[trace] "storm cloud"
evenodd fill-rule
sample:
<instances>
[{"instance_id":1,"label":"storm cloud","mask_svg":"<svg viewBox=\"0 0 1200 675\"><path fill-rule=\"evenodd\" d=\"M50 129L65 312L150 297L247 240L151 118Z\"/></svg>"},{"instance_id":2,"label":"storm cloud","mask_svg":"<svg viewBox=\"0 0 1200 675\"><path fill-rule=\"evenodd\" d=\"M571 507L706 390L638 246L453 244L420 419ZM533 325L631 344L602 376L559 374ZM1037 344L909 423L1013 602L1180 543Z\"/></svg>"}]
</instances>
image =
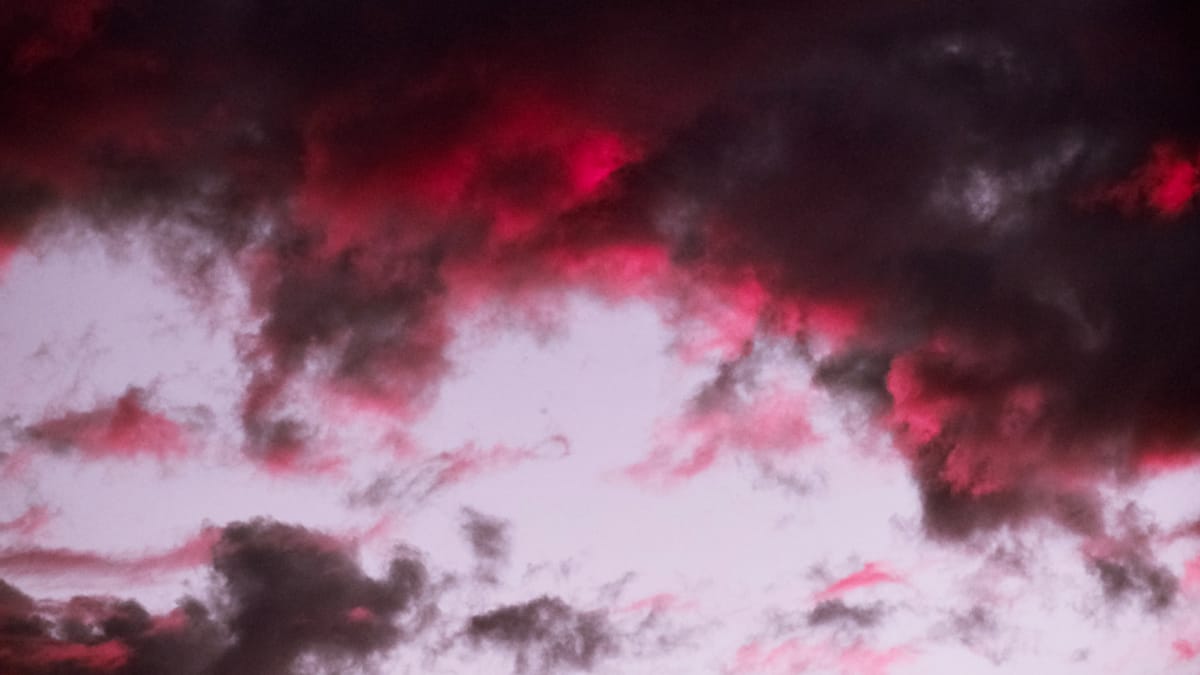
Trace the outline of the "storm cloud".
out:
<instances>
[{"instance_id":1,"label":"storm cloud","mask_svg":"<svg viewBox=\"0 0 1200 675\"><path fill-rule=\"evenodd\" d=\"M911 457L934 535L956 537L1054 511L1061 499L1077 499L1061 479L1105 480L1193 460L1200 416L1200 353L1193 341L1200 237L1194 200L1200 138L1196 117L1197 10L1182 3L1109 0L1082 12L1071 2L1006 5L861 2L832 13L825 4L756 3L735 15L718 5L633 10L500 2L390 8L372 2L217 5L125 1L9 7L0 18L4 60L0 221L6 250L74 221L111 231L125 221L189 243L174 252L180 275L200 273L213 255L236 259L262 321L244 356L249 375L241 412L248 453L284 465L308 450L311 431L285 411L292 381L313 372L334 395L411 417L427 407L449 365L445 351L457 313L487 297L522 303L522 289L587 288L613 297L648 294L668 304L682 283L755 290L761 299L745 307L758 329L824 341L817 382L874 400L878 421Z\"/></svg>"}]
</instances>

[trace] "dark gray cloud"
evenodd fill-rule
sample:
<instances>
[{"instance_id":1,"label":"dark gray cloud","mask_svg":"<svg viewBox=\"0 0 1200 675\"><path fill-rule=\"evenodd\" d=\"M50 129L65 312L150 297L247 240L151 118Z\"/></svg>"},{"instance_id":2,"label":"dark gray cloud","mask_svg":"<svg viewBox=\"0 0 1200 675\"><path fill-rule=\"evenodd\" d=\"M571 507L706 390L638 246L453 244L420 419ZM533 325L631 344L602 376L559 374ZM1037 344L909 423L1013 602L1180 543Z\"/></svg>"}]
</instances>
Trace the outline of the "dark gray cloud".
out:
<instances>
[{"instance_id":1,"label":"dark gray cloud","mask_svg":"<svg viewBox=\"0 0 1200 675\"><path fill-rule=\"evenodd\" d=\"M812 626L829 625L836 625L860 628L868 628L877 625L883 617L884 611L882 605L856 606L848 605L837 599L823 601L815 606L808 614L807 618L808 624Z\"/></svg>"},{"instance_id":2,"label":"dark gray cloud","mask_svg":"<svg viewBox=\"0 0 1200 675\"><path fill-rule=\"evenodd\" d=\"M703 384L690 400L690 406L694 414L704 415L714 409L718 409L734 407L755 389L759 373L760 363L752 342L747 342L737 357L718 364L716 376Z\"/></svg>"},{"instance_id":3,"label":"dark gray cloud","mask_svg":"<svg viewBox=\"0 0 1200 675\"><path fill-rule=\"evenodd\" d=\"M79 674L157 675L168 671L190 675L209 675L218 656L226 643L227 636L205 606L193 599L184 599L170 614L152 617L138 602L107 597L77 596L64 603L37 602L0 580L0 668L14 675Z\"/></svg>"},{"instance_id":4,"label":"dark gray cloud","mask_svg":"<svg viewBox=\"0 0 1200 675\"><path fill-rule=\"evenodd\" d=\"M462 526L463 532L477 557L488 562L500 562L508 557L510 545L508 530L509 526L507 522L478 512L472 509L464 509L464 514Z\"/></svg>"},{"instance_id":5,"label":"dark gray cloud","mask_svg":"<svg viewBox=\"0 0 1200 675\"><path fill-rule=\"evenodd\" d=\"M1155 558L1154 545L1160 533L1156 524L1147 521L1145 514L1131 504L1118 513L1116 525L1108 536L1093 540L1090 544L1088 568L1098 581L1107 601L1121 603L1138 596L1146 610L1157 613L1166 610L1174 604L1179 588L1179 580L1170 569Z\"/></svg>"},{"instance_id":6,"label":"dark gray cloud","mask_svg":"<svg viewBox=\"0 0 1200 675\"><path fill-rule=\"evenodd\" d=\"M1113 601L1123 600L1130 596L1141 595L1147 609L1158 612L1172 605L1179 587L1178 581L1174 574L1165 566L1137 555L1126 554L1115 558L1096 558L1091 561L1089 568L1095 575L1100 583L1106 598Z\"/></svg>"},{"instance_id":7,"label":"dark gray cloud","mask_svg":"<svg viewBox=\"0 0 1200 675\"><path fill-rule=\"evenodd\" d=\"M541 673L560 672L564 669L577 669L588 670L601 659L615 654L618 646L617 636L602 612L578 611L559 598L544 596L525 603L501 607L472 617L467 622L465 633L476 644L489 643L512 651L515 655L515 671Z\"/></svg>"},{"instance_id":8,"label":"dark gray cloud","mask_svg":"<svg viewBox=\"0 0 1200 675\"><path fill-rule=\"evenodd\" d=\"M964 610L951 612L946 620L933 628L935 637L953 639L972 651L983 656L996 665L1001 665L1009 659L1015 646L1009 627L1005 623L1006 617L1000 612L981 604L976 604Z\"/></svg>"},{"instance_id":9,"label":"dark gray cloud","mask_svg":"<svg viewBox=\"0 0 1200 675\"><path fill-rule=\"evenodd\" d=\"M226 619L236 639L217 664L216 673L286 673L299 656L316 654L350 659L376 654L396 644L404 635L395 622L401 613L414 607L426 589L427 575L421 562L405 558L394 560L381 580L367 576L337 541L300 528L266 521L255 521L228 526L213 551L213 569L220 577L229 602Z\"/></svg>"},{"instance_id":10,"label":"dark gray cloud","mask_svg":"<svg viewBox=\"0 0 1200 675\"><path fill-rule=\"evenodd\" d=\"M485 515L467 507L463 512L461 530L470 545L477 562L477 575L490 582L496 582L499 569L508 561L511 544L509 530L510 526L506 521Z\"/></svg>"},{"instance_id":11,"label":"dark gray cloud","mask_svg":"<svg viewBox=\"0 0 1200 675\"><path fill-rule=\"evenodd\" d=\"M265 520L228 524L213 551L213 598L208 601L186 598L169 614L153 616L135 601L107 597L78 596L65 603L39 603L0 580L0 670L15 675L82 674L149 675L169 672L196 675L282 675L294 673L301 658L340 668L362 668L367 661L412 637L404 627L405 620L426 609L429 592L425 567L414 558L398 557L379 580L366 575L341 541L303 528Z\"/></svg>"}]
</instances>

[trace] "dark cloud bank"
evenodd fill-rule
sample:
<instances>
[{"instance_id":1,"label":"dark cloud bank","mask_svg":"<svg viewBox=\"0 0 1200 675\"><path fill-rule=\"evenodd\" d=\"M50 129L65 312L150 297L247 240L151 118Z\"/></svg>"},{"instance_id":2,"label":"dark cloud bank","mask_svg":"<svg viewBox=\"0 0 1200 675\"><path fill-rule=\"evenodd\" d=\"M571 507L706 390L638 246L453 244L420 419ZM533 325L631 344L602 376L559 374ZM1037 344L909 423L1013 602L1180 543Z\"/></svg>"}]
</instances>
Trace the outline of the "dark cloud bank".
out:
<instances>
[{"instance_id":1,"label":"dark cloud bank","mask_svg":"<svg viewBox=\"0 0 1200 675\"><path fill-rule=\"evenodd\" d=\"M110 597L76 597L65 603L36 602L14 587L0 582L0 669L7 673L142 673L249 674L292 673L301 657L327 663L352 665L395 646L408 637L400 626L404 617L423 611L429 586L426 570L417 559L396 558L381 579L367 576L341 542L303 528L260 520L226 526L213 548L214 597L207 602L187 597L168 615L152 615L137 602Z\"/></svg>"},{"instance_id":2,"label":"dark cloud bank","mask_svg":"<svg viewBox=\"0 0 1200 675\"><path fill-rule=\"evenodd\" d=\"M422 561L411 555L398 556L378 578L365 573L344 541L300 527L262 519L226 525L212 549L213 589L207 599L183 598L172 612L154 616L136 601L107 596L78 596L64 602L36 600L0 579L0 672L13 675L120 675L180 673L199 675L279 675L303 672L371 672L377 659L398 648L421 649L412 643L436 621L456 621L438 614L439 587ZM462 636L459 647L481 650L496 648L512 653L517 672L560 672L565 669L588 669L601 658L616 655L619 637L601 611L582 612L558 598L542 597L521 605L503 606L469 618L455 632Z\"/></svg>"},{"instance_id":3,"label":"dark cloud bank","mask_svg":"<svg viewBox=\"0 0 1200 675\"><path fill-rule=\"evenodd\" d=\"M1200 208L1195 204L1200 148L1200 5L1168 1L689 3L626 10L556 3L88 2L8 3L0 14L0 248L5 255L73 226L153 236L181 283L195 286L221 261L231 262L247 283L262 326L243 352L248 382L241 411L248 453L283 464L306 450L307 427L284 412L290 385L314 372L328 393L409 419L428 405L444 372L456 316L485 301L534 302L540 292L580 287L610 297L668 302L688 287L761 289L759 325L811 348L820 385L865 400L911 462L930 536L954 540L1043 517L1090 537L1103 532L1097 485L1193 462L1200 428ZM355 655L398 639L390 630L340 618L285 634L260 653L257 614L280 609L252 593L254 570L228 551L217 569L246 604L225 625L192 609L188 624L239 638L213 654L219 671L246 662L267 673L295 656L285 645L319 629L333 650ZM383 606L362 605L378 618L405 608L404 579L372 581L312 552L349 580L321 597L297 596L331 610L382 590ZM1155 586L1153 566L1117 553L1095 567L1107 590ZM104 420L89 412L30 427L54 444ZM131 618L120 629L149 642L169 639ZM50 629L12 611L31 636ZM130 398L110 414L117 421L139 401Z\"/></svg>"}]
</instances>

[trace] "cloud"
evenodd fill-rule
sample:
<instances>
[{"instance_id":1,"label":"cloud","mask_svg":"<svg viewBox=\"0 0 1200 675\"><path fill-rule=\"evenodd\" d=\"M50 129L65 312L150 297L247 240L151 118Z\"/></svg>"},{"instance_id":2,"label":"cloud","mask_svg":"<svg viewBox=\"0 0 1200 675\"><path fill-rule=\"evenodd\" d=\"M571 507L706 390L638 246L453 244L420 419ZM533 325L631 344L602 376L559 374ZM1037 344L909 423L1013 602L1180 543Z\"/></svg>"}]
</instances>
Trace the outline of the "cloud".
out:
<instances>
[{"instance_id":1,"label":"cloud","mask_svg":"<svg viewBox=\"0 0 1200 675\"><path fill-rule=\"evenodd\" d=\"M168 417L148 407L148 393L141 388L129 387L120 397L89 410L68 412L58 416L47 418L25 427L23 436L36 445L58 452L77 451L87 458L102 459L107 458L130 459L148 455L161 460L182 456L188 451L189 443L186 430Z\"/></svg>"},{"instance_id":2,"label":"cloud","mask_svg":"<svg viewBox=\"0 0 1200 675\"><path fill-rule=\"evenodd\" d=\"M1193 339L1200 246L1194 202L1197 147L1194 8L1107 0L1082 17L1071 2L1025 3L1005 11L974 1L950 11L885 2L752 9L666 5L652 9L524 5L521 12L486 1L448 8L380 8L374 3L227 6L178 2L58 3L0 13L5 106L0 128L0 257L71 224L157 237L184 281L217 256L232 262L247 286L257 323L242 351L246 373L241 415L248 453L257 458L294 454L314 432L287 411L300 384L409 421L427 408L451 366L446 348L472 296L531 299L578 287L611 298L640 297L683 312L681 331L708 316L683 288L712 290L733 305L731 329L713 344L726 349L752 330L773 330L801 342L820 362L818 383L869 395L877 420L911 461L934 536L956 538L1049 517L1087 485L1197 460L1200 354ZM101 421L80 413L41 430L47 441L114 453ZM665 462L666 471L702 471L716 450L700 448L690 460Z\"/></svg>"},{"instance_id":3,"label":"cloud","mask_svg":"<svg viewBox=\"0 0 1200 675\"><path fill-rule=\"evenodd\" d=\"M124 675L148 675L166 670L193 675L207 674L209 665L220 648L221 635L206 609L195 600L185 600L168 615L153 616L136 602L108 597L77 596L64 603L36 602L14 587L0 580L0 666L16 675L39 675L64 672L87 674L113 673Z\"/></svg>"},{"instance_id":4,"label":"cloud","mask_svg":"<svg viewBox=\"0 0 1200 675\"><path fill-rule=\"evenodd\" d=\"M396 644L405 635L394 621L417 605L426 587L426 571L419 561L404 558L393 560L384 578L376 579L367 576L344 548L335 540L298 527L260 520L227 526L213 550L213 569L219 576L228 605L224 617L235 638L214 667L217 673L287 673L300 655L312 655L351 660L378 653Z\"/></svg>"},{"instance_id":5,"label":"cloud","mask_svg":"<svg viewBox=\"0 0 1200 675\"><path fill-rule=\"evenodd\" d=\"M1100 595L1162 612L1176 602L1180 580L1155 557L1145 526L1105 527L1106 489L1200 462L1200 212L1198 208L1200 17L1189 3L1121 0L990 3L755 3L752 7L674 2L638 8L552 3L237 2L67 0L4 5L0 18L0 270L19 252L55 246L72 229L147 239L176 283L197 289L219 264L245 287L248 311L237 342L242 381L235 415L246 457L275 474L340 473L344 456L325 447L325 406L345 407L405 428L426 412L457 365L449 348L472 313L493 302L539 317L571 291L654 304L677 335L675 355L722 362L680 417L660 427L655 449L628 474L664 483L696 476L741 451L780 477L771 461L818 440L808 417L813 386L865 406L867 422L890 435L917 488L926 537L958 543L1047 520L1078 537ZM403 557L378 579L366 573L342 543L304 529L261 521L231 525L162 552L123 556L15 543L0 550L0 571L23 575L92 575L115 579L212 564L217 602L188 601L163 618L102 598L47 612L6 584L0 661L9 671L164 672L182 652L197 674L286 673L308 658L353 668L405 642L430 590L421 563ZM148 391L131 386L116 397L23 424L18 439L33 448L91 459L178 460L192 448L191 431ZM474 645L511 651L518 670L588 669L616 650L606 617L548 596L475 615L464 629ZM480 441L395 467L352 497L357 504L407 503L555 452ZM768 672L813 663L833 671L881 672L910 654L902 647L795 642L749 645L738 663ZM869 627L874 606L849 604L855 592L904 580L874 562L818 591L809 623ZM768 382L755 367L759 339L784 342L815 369L809 381ZM502 564L508 532L488 517L469 512L463 530L481 564ZM35 534L45 514L32 510L0 523L4 534Z\"/></svg>"},{"instance_id":6,"label":"cloud","mask_svg":"<svg viewBox=\"0 0 1200 675\"><path fill-rule=\"evenodd\" d=\"M0 521L0 533L9 532L24 536L31 536L44 529L55 516L45 505L35 504L29 506L23 513L11 519L4 521Z\"/></svg>"},{"instance_id":7,"label":"cloud","mask_svg":"<svg viewBox=\"0 0 1200 675\"><path fill-rule=\"evenodd\" d=\"M488 447L480 447L476 442L468 442L451 450L439 452L413 462L410 466L381 474L364 487L352 491L348 498L350 503L357 506L377 506L387 502L418 503L441 491L489 472L500 471L528 462L562 458L570 453L570 445L564 437L554 435L533 446L513 446L498 444Z\"/></svg>"},{"instance_id":8,"label":"cloud","mask_svg":"<svg viewBox=\"0 0 1200 675\"><path fill-rule=\"evenodd\" d=\"M413 558L395 558L382 578L367 576L340 540L298 527L264 520L227 524L212 545L213 597L207 604L193 598L184 598L175 610L163 615L152 615L136 602L108 597L78 596L64 603L36 602L8 583L0 581L0 667L17 675L37 675L60 672L135 675L169 672L209 675L292 673L301 658L348 666L380 654L411 636L402 621L422 609L428 589L425 567ZM157 562L135 561L127 564L124 571L140 575Z\"/></svg>"},{"instance_id":9,"label":"cloud","mask_svg":"<svg viewBox=\"0 0 1200 675\"><path fill-rule=\"evenodd\" d=\"M1131 594L1143 594L1146 607L1153 611L1159 611L1171 605L1178 589L1178 579L1165 567L1151 562L1142 557L1131 555L1120 558L1099 558L1091 561L1090 569L1099 580L1107 599L1115 601L1120 600Z\"/></svg>"},{"instance_id":10,"label":"cloud","mask_svg":"<svg viewBox=\"0 0 1200 675\"><path fill-rule=\"evenodd\" d=\"M996 665L1006 662L1013 654L1015 642L1010 629L1001 620L994 610L983 604L975 604L964 610L950 612L946 620L934 627L934 637L939 638L952 638L974 652L982 655Z\"/></svg>"},{"instance_id":11,"label":"cloud","mask_svg":"<svg viewBox=\"0 0 1200 675\"><path fill-rule=\"evenodd\" d=\"M835 581L817 594L817 599L824 603L856 589L885 584L903 583L903 579L887 570L885 566L875 562L867 562L861 569Z\"/></svg>"},{"instance_id":12,"label":"cloud","mask_svg":"<svg viewBox=\"0 0 1200 675\"><path fill-rule=\"evenodd\" d=\"M501 561L508 556L510 546L507 523L501 520L490 517L470 509L465 509L462 529L476 556L487 561Z\"/></svg>"},{"instance_id":13,"label":"cloud","mask_svg":"<svg viewBox=\"0 0 1200 675\"><path fill-rule=\"evenodd\" d=\"M917 653L912 647L902 645L879 649L858 642L846 645L840 645L829 642L810 642L797 638L791 638L773 645L755 641L742 645L736 654L729 672L738 673L793 673L816 669L844 674L884 675L892 671L893 666L912 659Z\"/></svg>"},{"instance_id":14,"label":"cloud","mask_svg":"<svg viewBox=\"0 0 1200 675\"><path fill-rule=\"evenodd\" d=\"M1133 596L1141 596L1145 608L1151 612L1162 612L1174 604L1180 585L1179 580L1166 565L1158 562L1154 555L1154 545L1159 535L1157 527L1152 523L1147 523L1145 515L1132 504L1117 513L1117 521L1112 533L1086 541L1084 551L1088 559L1088 569L1098 580L1106 600L1119 603Z\"/></svg>"},{"instance_id":15,"label":"cloud","mask_svg":"<svg viewBox=\"0 0 1200 675\"><path fill-rule=\"evenodd\" d=\"M1038 518L1048 519L1074 532L1085 535L1095 535L1103 530L1103 502L1094 488L1086 481L1074 480L1066 476L1039 476L1036 471L1017 482L998 484L979 483L975 476L988 471L993 462L1004 463L1004 459L992 460L990 454L985 456L956 454L959 448L950 442L931 441L917 448L911 464L922 502L922 521L926 534L936 539L954 541L1004 526L1018 526ZM973 488L960 487L975 480Z\"/></svg>"},{"instance_id":16,"label":"cloud","mask_svg":"<svg viewBox=\"0 0 1200 675\"><path fill-rule=\"evenodd\" d=\"M502 520L488 516L468 508L463 510L461 529L477 560L477 575L486 580L495 582L498 569L508 561L511 546L509 524Z\"/></svg>"},{"instance_id":17,"label":"cloud","mask_svg":"<svg viewBox=\"0 0 1200 675\"><path fill-rule=\"evenodd\" d=\"M1161 43L1136 49L1164 73L1156 80L1132 61L1106 62L1105 86L1087 77L1097 54L1078 47L1050 47L1030 39L1037 30L1015 15L1000 16L975 5L960 17L906 13L902 28L884 27L889 8L881 4L849 33L836 35L837 56L817 48L797 57L787 77L765 69L734 98L714 104L638 168L651 180L627 182L628 204L686 202L688 218L671 225L682 257L697 271L751 269L769 294L811 306L854 309L861 318L822 361L854 390L869 392L883 424L911 458L928 508L937 509L950 495L961 514L953 531L932 526L933 534L959 536L1054 515L1060 495L1072 499L1081 484L1137 473L1159 457L1195 457L1195 384L1174 367L1197 356L1181 326L1164 324L1164 316L1185 316L1196 289L1183 272L1197 254L1193 212L1180 208L1171 230L1149 227L1158 214L1076 209L1074 194L1134 172L1154 144L1172 143L1172 167L1194 154L1192 139L1196 126L1179 112L1197 101L1181 87L1186 58ZM1173 46L1185 44L1166 11L1144 12L1113 2L1093 21L1056 23L1066 34L1120 36L1127 25L1156 26ZM1137 120L1107 116L1122 92L1142 89ZM1186 184L1186 166L1153 185ZM933 471L924 462L930 453L944 458ZM1011 101L1027 101L1040 100L1035 112Z\"/></svg>"},{"instance_id":18,"label":"cloud","mask_svg":"<svg viewBox=\"0 0 1200 675\"><path fill-rule=\"evenodd\" d=\"M810 424L811 395L802 384L758 377L763 356L755 352L753 342L746 342L738 356L720 363L715 377L702 385L689 402L686 410L676 419L661 423L656 431L655 446L647 458L625 469L625 474L636 480L668 484L693 477L711 468L723 454L738 451L754 456L767 472L771 471L769 463L770 458L799 452L821 439Z\"/></svg>"},{"instance_id":19,"label":"cloud","mask_svg":"<svg viewBox=\"0 0 1200 675\"><path fill-rule=\"evenodd\" d=\"M544 596L525 603L505 606L470 617L465 630L466 634L475 644L491 643L515 652L515 671L519 673L533 672L539 673L560 672L563 668L589 670L601 659L615 654L617 647L616 637L603 612L583 612L575 609L559 598Z\"/></svg>"},{"instance_id":20,"label":"cloud","mask_svg":"<svg viewBox=\"0 0 1200 675\"><path fill-rule=\"evenodd\" d=\"M1191 206L1192 199L1200 188L1197 176L1197 163L1200 159L1187 157L1177 144L1169 142L1159 142L1152 147L1150 157L1145 164L1137 168L1130 177L1105 188L1094 197L1095 201L1110 202L1129 216L1147 210L1163 219L1173 219L1185 213Z\"/></svg>"},{"instance_id":21,"label":"cloud","mask_svg":"<svg viewBox=\"0 0 1200 675\"><path fill-rule=\"evenodd\" d=\"M148 553L138 556L121 556L67 548L49 548L38 546L12 546L0 548L0 572L25 576L67 577L80 575L127 579L144 579L152 575L197 567L209 563L212 548L220 533L213 528L206 528L177 546L159 553Z\"/></svg>"},{"instance_id":22,"label":"cloud","mask_svg":"<svg viewBox=\"0 0 1200 675\"><path fill-rule=\"evenodd\" d=\"M1176 640L1172 643L1172 647L1180 661L1190 661L1200 654L1200 647L1198 643L1186 640L1181 638Z\"/></svg>"},{"instance_id":23,"label":"cloud","mask_svg":"<svg viewBox=\"0 0 1200 675\"><path fill-rule=\"evenodd\" d=\"M807 618L809 625L817 626L829 624L846 625L862 628L872 627L880 621L883 612L879 605L863 606L849 606L839 599L832 599L820 602L809 612Z\"/></svg>"}]
</instances>

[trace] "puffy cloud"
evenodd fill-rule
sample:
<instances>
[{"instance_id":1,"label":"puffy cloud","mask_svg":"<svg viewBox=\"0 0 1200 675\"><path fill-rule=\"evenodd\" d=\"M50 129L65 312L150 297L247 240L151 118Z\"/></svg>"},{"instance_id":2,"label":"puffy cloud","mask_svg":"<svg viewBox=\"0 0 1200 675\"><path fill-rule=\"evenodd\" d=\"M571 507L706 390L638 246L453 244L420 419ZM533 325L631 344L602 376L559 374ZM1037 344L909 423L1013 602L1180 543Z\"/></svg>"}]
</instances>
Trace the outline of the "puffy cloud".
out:
<instances>
[{"instance_id":1,"label":"puffy cloud","mask_svg":"<svg viewBox=\"0 0 1200 675\"><path fill-rule=\"evenodd\" d=\"M214 672L223 674L248 673L289 673L300 656L319 656L334 659L362 659L396 645L405 633L395 622L402 613L417 607L427 583L425 567L418 561L403 557L393 561L382 579L369 578L337 540L294 526L262 520L228 525L213 550L213 570L219 575L225 599L223 616L234 639L217 661Z\"/></svg>"}]
</instances>

